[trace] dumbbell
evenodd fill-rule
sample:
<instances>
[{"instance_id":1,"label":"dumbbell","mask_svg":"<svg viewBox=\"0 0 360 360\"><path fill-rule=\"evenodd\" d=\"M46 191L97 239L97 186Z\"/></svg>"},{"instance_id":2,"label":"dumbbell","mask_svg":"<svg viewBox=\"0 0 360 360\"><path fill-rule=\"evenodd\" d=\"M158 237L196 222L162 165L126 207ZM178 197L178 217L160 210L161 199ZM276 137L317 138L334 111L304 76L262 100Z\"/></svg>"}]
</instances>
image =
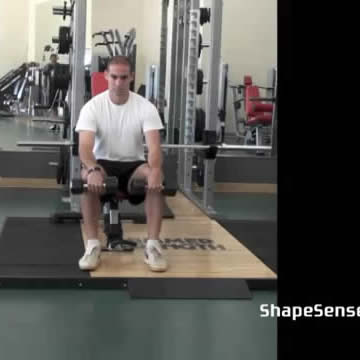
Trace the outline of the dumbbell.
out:
<instances>
[{"instance_id":1,"label":"dumbbell","mask_svg":"<svg viewBox=\"0 0 360 360\"><path fill-rule=\"evenodd\" d=\"M142 178L136 178L131 181L131 182L129 191L130 195L144 195L146 192L147 184L147 180Z\"/></svg>"},{"instance_id":2,"label":"dumbbell","mask_svg":"<svg viewBox=\"0 0 360 360\"><path fill-rule=\"evenodd\" d=\"M147 180L142 178L136 178L132 180L130 187L130 195L143 195L146 193L147 185ZM165 183L163 183L164 188L165 187Z\"/></svg>"},{"instance_id":3,"label":"dumbbell","mask_svg":"<svg viewBox=\"0 0 360 360\"><path fill-rule=\"evenodd\" d=\"M118 190L118 179L115 177L107 177L104 182L103 184L106 194L115 194ZM80 194L84 192L85 191L87 191L88 185L81 180L83 179L72 179L70 186L71 193L74 194Z\"/></svg>"}]
</instances>

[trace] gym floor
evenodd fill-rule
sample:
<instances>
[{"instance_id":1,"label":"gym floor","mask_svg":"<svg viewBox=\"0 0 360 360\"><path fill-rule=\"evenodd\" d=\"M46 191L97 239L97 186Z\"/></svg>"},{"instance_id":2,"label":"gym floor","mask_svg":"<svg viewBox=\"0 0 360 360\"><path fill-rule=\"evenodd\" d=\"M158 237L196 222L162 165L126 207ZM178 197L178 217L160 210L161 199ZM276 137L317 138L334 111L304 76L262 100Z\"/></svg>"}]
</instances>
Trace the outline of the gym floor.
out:
<instances>
[{"instance_id":1,"label":"gym floor","mask_svg":"<svg viewBox=\"0 0 360 360\"><path fill-rule=\"evenodd\" d=\"M27 359L48 360L66 359L87 360L103 358L110 360L125 357L129 359L210 359L276 360L277 356L277 331L276 318L260 318L260 304L277 304L276 291L252 291L253 300L155 300L131 299L125 290L56 290L0 289L0 345L2 358L9 360ZM276 194L215 193L215 207L219 217L229 219L276 220ZM60 191L50 191L48 197L39 202L35 193L25 198L20 196L12 199L4 199L0 204L0 231L3 226L6 217L45 217L58 208L61 196ZM0 147L3 151L20 149L15 147L18 140L53 140L59 137L48 131L49 124L33 127L23 119L9 118L0 118Z\"/></svg>"}]
</instances>

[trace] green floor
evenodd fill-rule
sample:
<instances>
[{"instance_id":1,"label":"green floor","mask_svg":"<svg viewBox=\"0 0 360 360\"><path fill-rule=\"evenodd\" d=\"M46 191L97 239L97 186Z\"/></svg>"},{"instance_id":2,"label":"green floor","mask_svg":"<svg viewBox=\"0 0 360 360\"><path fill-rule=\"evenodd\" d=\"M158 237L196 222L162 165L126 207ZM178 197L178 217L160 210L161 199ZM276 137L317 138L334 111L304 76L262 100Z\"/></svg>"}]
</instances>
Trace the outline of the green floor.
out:
<instances>
[{"instance_id":1,"label":"green floor","mask_svg":"<svg viewBox=\"0 0 360 360\"><path fill-rule=\"evenodd\" d=\"M0 294L0 359L9 360L58 360L124 359L171 360L182 359L267 360L275 360L277 356L277 327L275 318L260 318L260 304L276 304L277 300L276 291L253 291L253 300L226 301L221 300L131 300L126 291L106 290L17 290L1 289ZM219 216L229 219L254 219L259 220L276 219L276 196L269 195L217 194L215 198L215 207ZM12 199L4 195L0 204L0 229L7 216L37 216L42 217L47 216L57 208L60 195L52 190L48 197L38 202L35 195L22 196L21 192ZM31 128L27 133L21 125L18 135L10 123L4 124L0 120L0 147L4 150L14 150L16 140L32 133L33 139L53 139L54 135L48 134L44 128Z\"/></svg>"}]
</instances>

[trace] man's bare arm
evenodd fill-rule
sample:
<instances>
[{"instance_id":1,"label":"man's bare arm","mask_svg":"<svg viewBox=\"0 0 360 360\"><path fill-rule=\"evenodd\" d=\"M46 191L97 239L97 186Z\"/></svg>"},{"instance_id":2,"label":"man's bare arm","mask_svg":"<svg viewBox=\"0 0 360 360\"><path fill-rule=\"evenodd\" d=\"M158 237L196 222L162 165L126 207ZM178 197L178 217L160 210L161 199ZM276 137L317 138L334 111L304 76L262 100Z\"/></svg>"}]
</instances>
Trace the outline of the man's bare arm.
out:
<instances>
[{"instance_id":1,"label":"man's bare arm","mask_svg":"<svg viewBox=\"0 0 360 360\"><path fill-rule=\"evenodd\" d=\"M161 147L160 136L160 132L157 130L150 130L152 131L147 131L145 134L146 143L148 147L148 162L150 169L157 169L161 170L162 168L163 160L163 156Z\"/></svg>"},{"instance_id":2,"label":"man's bare arm","mask_svg":"<svg viewBox=\"0 0 360 360\"><path fill-rule=\"evenodd\" d=\"M91 131L80 131L79 134L79 154L81 162L85 165L85 167L89 169L93 167L98 164L96 164L96 159L93 153L93 149L95 141L95 133Z\"/></svg>"}]
</instances>

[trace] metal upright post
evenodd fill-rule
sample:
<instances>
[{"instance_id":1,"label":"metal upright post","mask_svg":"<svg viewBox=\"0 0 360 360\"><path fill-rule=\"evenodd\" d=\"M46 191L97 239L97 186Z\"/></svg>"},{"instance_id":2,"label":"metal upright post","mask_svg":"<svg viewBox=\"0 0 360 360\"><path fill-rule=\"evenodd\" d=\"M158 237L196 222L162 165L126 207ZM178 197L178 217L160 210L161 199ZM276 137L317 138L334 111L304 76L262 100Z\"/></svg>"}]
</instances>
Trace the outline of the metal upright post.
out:
<instances>
[{"instance_id":1,"label":"metal upright post","mask_svg":"<svg viewBox=\"0 0 360 360\"><path fill-rule=\"evenodd\" d=\"M191 9L189 13L189 26L187 34L188 39L186 53L186 67L184 67L184 72L186 81L183 96L186 101L182 118L184 133L184 144L188 145L194 143L195 136L194 135L195 130L196 108L197 86L198 54L200 26L200 19L199 0L192 0L191 5ZM182 182L181 184L186 192L191 192L192 182L193 149L186 149L182 154L182 160L181 167L183 171L181 175L182 177Z\"/></svg>"},{"instance_id":2,"label":"metal upright post","mask_svg":"<svg viewBox=\"0 0 360 360\"><path fill-rule=\"evenodd\" d=\"M181 70L181 78L180 96L179 106L180 104L179 112L180 110L178 123L179 125L179 143L182 144L186 143L185 140L185 121L186 109L187 87L187 77L186 75L188 63L188 54L189 34L190 14L191 4L191 0L184 0L184 13L183 20L184 24L183 35L183 53L182 68L177 70ZM184 187L184 177L186 172L185 159L185 153L179 151L178 156L178 183L180 187Z\"/></svg>"},{"instance_id":3,"label":"metal upright post","mask_svg":"<svg viewBox=\"0 0 360 360\"><path fill-rule=\"evenodd\" d=\"M85 69L84 65L86 36L86 0L76 0L73 13L72 22L72 38L73 44L70 50L70 58L72 71L71 76L71 122L70 137L72 144L74 141L74 136L73 129L75 128L81 109L85 102ZM70 179L75 178L80 178L80 160L78 154L77 149L73 149L71 158L70 171ZM78 212L80 211L80 200L78 195L70 194L71 211Z\"/></svg>"},{"instance_id":4,"label":"metal upright post","mask_svg":"<svg viewBox=\"0 0 360 360\"><path fill-rule=\"evenodd\" d=\"M273 96L275 99L273 112L272 123L271 147L272 146L271 152L271 156L276 157L277 155L278 141L277 136L278 126L277 121L278 123L278 118L277 114L278 112L277 108L278 102L278 97L277 84L278 80L277 73L277 68L274 68L273 71L274 76L273 85L274 90L273 91Z\"/></svg>"},{"instance_id":5,"label":"metal upright post","mask_svg":"<svg viewBox=\"0 0 360 360\"><path fill-rule=\"evenodd\" d=\"M212 0L211 5L211 19L210 23L211 27L210 52L209 62L207 98L206 109L206 130L212 132L216 133L218 118L218 99L219 93L218 89L219 81L219 75L221 52L221 38L222 24L223 2L222 0ZM203 198L203 206L211 212L213 211L213 193L215 173L215 160L205 159Z\"/></svg>"},{"instance_id":6,"label":"metal upright post","mask_svg":"<svg viewBox=\"0 0 360 360\"><path fill-rule=\"evenodd\" d=\"M174 116L176 103L176 68L177 48L178 18L179 8L179 4L181 0L173 0L174 4L173 11L172 38L171 43L171 65L170 79L169 100L169 106L168 117L167 130L166 143L174 143L174 134L175 120Z\"/></svg>"},{"instance_id":7,"label":"metal upright post","mask_svg":"<svg viewBox=\"0 0 360 360\"><path fill-rule=\"evenodd\" d=\"M186 0L179 0L178 5L177 29L176 52L175 67L176 71L175 78L174 105L173 120L174 126L174 130L176 129L179 131L180 126L181 108L181 100L183 81L183 75L182 71L183 67L184 35L184 16L185 12ZM180 139L180 134L174 131L174 141L176 144Z\"/></svg>"},{"instance_id":8,"label":"metal upright post","mask_svg":"<svg viewBox=\"0 0 360 360\"><path fill-rule=\"evenodd\" d=\"M166 73L167 46L167 37L168 29L167 24L168 12L169 0L162 0L162 20L161 29L160 52L159 76L159 86L157 102L157 106L160 114L164 115L165 101L165 95Z\"/></svg>"}]
</instances>

